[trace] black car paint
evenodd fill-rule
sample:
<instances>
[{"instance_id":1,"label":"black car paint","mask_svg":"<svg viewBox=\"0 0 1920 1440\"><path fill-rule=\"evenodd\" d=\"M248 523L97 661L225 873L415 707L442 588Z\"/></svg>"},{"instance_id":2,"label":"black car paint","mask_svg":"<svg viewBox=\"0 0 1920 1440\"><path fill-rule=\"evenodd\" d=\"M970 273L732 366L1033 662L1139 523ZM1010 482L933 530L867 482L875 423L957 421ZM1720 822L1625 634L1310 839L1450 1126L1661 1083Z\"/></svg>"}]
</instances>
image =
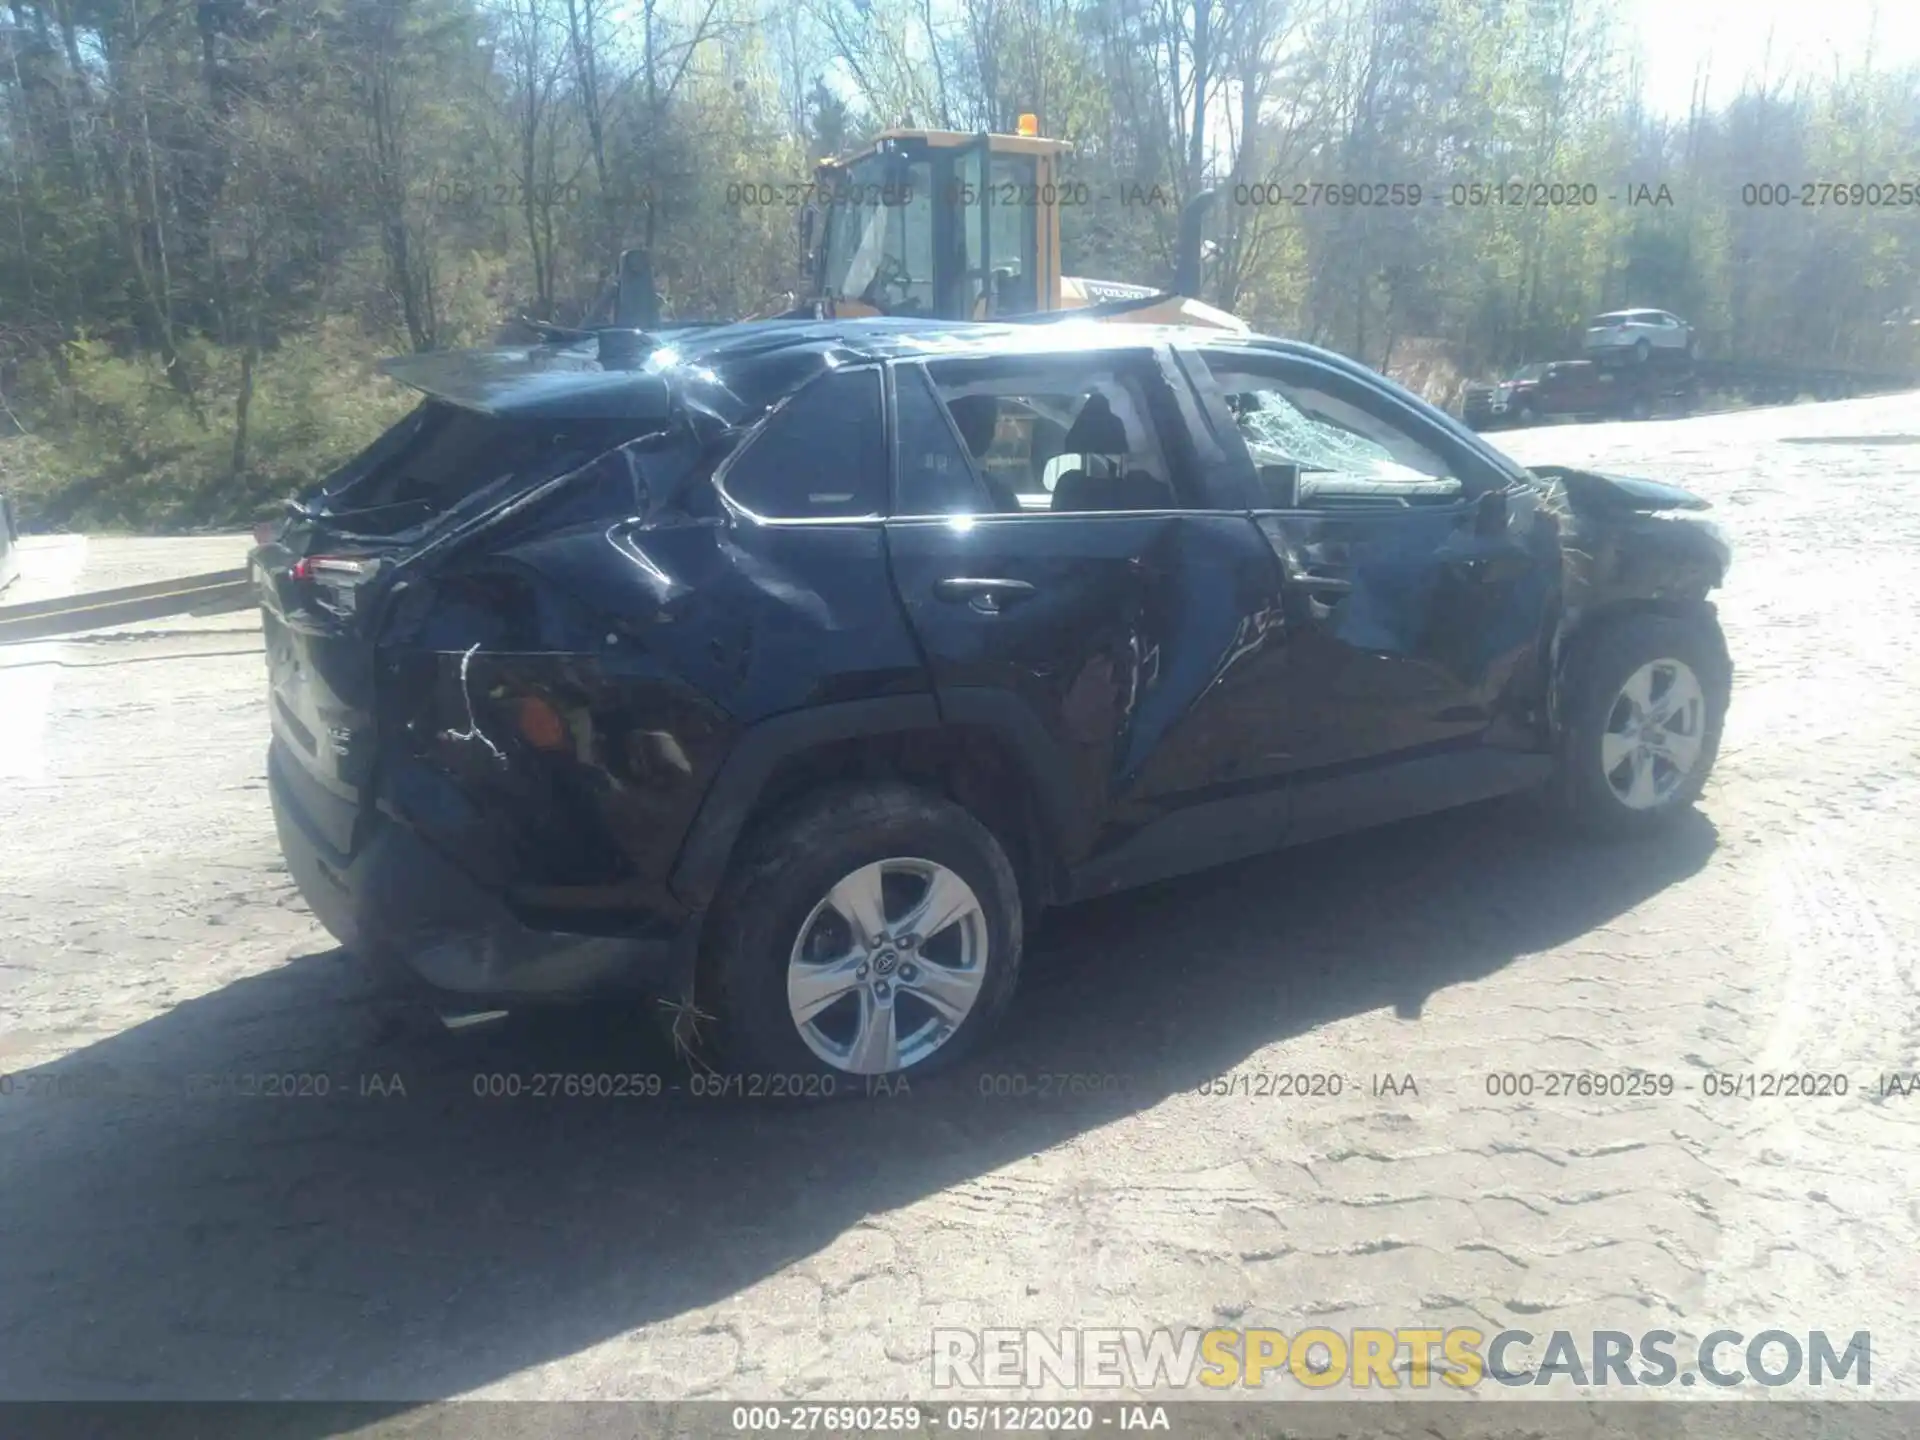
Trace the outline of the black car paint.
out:
<instances>
[{"instance_id":1,"label":"black car paint","mask_svg":"<svg viewBox=\"0 0 1920 1440\"><path fill-rule=\"evenodd\" d=\"M1333 831L1520 788L1551 769L1551 682L1580 629L1613 606L1702 604L1727 563L1718 540L1669 512L1705 503L1672 488L1573 471L1528 472L1455 421L1345 358L1292 342L1204 342L1321 367L1397 410L1470 479L1459 503L1435 508L1267 508L1245 449L1189 333L1100 325L1100 345L1150 349L1179 422L1180 461L1204 511L763 521L725 500L724 467L774 405L826 370L965 354L1056 353L1092 343L1080 329L870 321L721 326L680 337L642 363L602 364L583 345L408 360L392 373L467 408L507 418L568 415L570 392L595 416L626 418L657 447L667 425L698 455L679 488L635 489L626 514L591 499L620 451L448 528L394 544L354 540L327 516L328 487L296 505L281 535L257 552L274 688L272 794L289 862L337 935L382 937L438 988L500 998L576 993L605 982L690 994L700 928L741 832L796 759L834 745L877 751L906 736L908 757L980 740L1008 765L1034 822L1036 899L1075 899ZM293 563L320 550L378 560L356 592L292 577ZM1024 581L1032 595L995 612L944 594L961 577ZM565 743L540 749L513 722L530 697L564 717Z\"/></svg>"}]
</instances>

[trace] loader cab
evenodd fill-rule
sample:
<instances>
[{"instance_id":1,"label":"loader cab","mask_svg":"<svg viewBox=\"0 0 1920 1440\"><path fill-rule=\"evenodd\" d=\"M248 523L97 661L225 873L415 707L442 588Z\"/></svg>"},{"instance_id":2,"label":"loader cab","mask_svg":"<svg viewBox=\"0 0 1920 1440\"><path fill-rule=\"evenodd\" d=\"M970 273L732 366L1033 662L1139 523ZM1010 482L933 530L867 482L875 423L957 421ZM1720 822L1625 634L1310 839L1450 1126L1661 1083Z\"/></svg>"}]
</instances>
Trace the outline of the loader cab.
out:
<instances>
[{"instance_id":1,"label":"loader cab","mask_svg":"<svg viewBox=\"0 0 1920 1440\"><path fill-rule=\"evenodd\" d=\"M1006 135L893 129L857 155L817 167L817 209L805 220L811 293L843 316L875 314L952 319L988 319L1057 310L1061 304L1058 161L1068 144L1029 133ZM1021 130L1034 129L1031 117L1022 116Z\"/></svg>"}]
</instances>

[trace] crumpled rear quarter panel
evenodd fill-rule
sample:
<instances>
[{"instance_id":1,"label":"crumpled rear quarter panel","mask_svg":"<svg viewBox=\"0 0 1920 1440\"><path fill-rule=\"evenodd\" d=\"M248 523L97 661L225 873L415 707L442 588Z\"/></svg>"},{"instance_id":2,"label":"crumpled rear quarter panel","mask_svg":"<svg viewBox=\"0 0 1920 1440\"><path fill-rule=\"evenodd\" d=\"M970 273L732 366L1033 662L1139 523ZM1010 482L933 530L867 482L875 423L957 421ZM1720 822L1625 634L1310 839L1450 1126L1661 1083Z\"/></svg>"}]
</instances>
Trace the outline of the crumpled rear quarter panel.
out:
<instances>
[{"instance_id":1,"label":"crumpled rear quarter panel","mask_svg":"<svg viewBox=\"0 0 1920 1440\"><path fill-rule=\"evenodd\" d=\"M757 720L810 705L926 689L917 655L888 582L878 527L782 527L695 521L637 528L599 527L540 537L426 582L401 603L383 646L384 735L390 736L383 804L524 914L617 922L625 912L683 913L666 882L715 773L744 730ZM552 707L565 725L562 743L543 749L522 733L519 708L532 700Z\"/></svg>"}]
</instances>

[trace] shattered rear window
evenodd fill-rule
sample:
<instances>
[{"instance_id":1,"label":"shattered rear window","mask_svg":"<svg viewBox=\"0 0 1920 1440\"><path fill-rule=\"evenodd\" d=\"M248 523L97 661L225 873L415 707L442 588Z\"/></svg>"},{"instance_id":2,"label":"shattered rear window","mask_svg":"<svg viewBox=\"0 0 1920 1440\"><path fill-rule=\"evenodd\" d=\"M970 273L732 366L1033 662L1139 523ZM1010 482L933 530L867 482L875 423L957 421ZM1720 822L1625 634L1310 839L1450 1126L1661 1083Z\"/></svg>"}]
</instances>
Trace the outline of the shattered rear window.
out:
<instances>
[{"instance_id":1,"label":"shattered rear window","mask_svg":"<svg viewBox=\"0 0 1920 1440\"><path fill-rule=\"evenodd\" d=\"M429 521L494 503L506 490L522 490L581 466L654 427L629 419L558 420L489 415L430 399L334 476L316 500L326 515L360 534L392 535Z\"/></svg>"}]
</instances>

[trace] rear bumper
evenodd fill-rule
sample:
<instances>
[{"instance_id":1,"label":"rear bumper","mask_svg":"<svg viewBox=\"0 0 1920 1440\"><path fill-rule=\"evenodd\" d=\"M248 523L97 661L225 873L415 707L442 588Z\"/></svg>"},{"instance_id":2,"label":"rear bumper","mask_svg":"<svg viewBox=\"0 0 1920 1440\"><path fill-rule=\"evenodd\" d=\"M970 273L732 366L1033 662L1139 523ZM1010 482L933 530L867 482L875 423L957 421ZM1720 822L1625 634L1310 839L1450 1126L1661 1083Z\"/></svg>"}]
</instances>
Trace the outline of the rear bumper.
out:
<instances>
[{"instance_id":1,"label":"rear bumper","mask_svg":"<svg viewBox=\"0 0 1920 1440\"><path fill-rule=\"evenodd\" d=\"M277 743L269 751L269 788L277 835L290 873L315 916L347 948L402 967L426 990L465 999L504 1002L566 1001L611 990L634 990L678 997L691 994L699 917L669 932L644 936L581 934L530 928L519 920L499 895L484 887L407 825L386 815L374 816L351 858L327 843L302 808L283 769L287 764Z\"/></svg>"}]
</instances>

